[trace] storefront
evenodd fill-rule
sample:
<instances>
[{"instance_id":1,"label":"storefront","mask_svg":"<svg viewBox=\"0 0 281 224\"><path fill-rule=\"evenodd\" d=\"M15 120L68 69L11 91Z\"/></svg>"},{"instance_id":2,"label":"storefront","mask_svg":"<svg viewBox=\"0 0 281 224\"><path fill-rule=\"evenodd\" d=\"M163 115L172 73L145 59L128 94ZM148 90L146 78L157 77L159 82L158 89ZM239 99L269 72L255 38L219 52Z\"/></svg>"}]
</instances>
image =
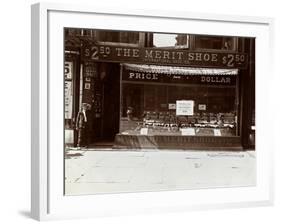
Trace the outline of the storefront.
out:
<instances>
[{"instance_id":1,"label":"storefront","mask_svg":"<svg viewBox=\"0 0 281 224\"><path fill-rule=\"evenodd\" d=\"M124 42L124 35L120 35L110 42L94 42L83 39L76 38L79 42L74 55L71 51L65 54L65 141L71 145L76 145L77 139L75 128L76 117L81 105L85 103L89 105L88 117L87 142L89 146L94 148L104 146L119 149L140 149L145 148L168 149L223 149L240 150L244 148L254 147L254 135L252 129L254 122L254 76L255 71L254 54L254 40L250 39L208 37L207 43L214 43L211 50L204 49L205 38L185 37L182 47L163 48L154 46L149 42L140 42L153 37L152 33L129 33L133 43L119 43L115 42L118 38ZM93 31L90 35L105 39L100 31ZM232 47L222 48L218 47L226 41ZM221 42L209 42L212 38ZM111 37L115 35L109 32ZM195 44L191 45L193 39Z\"/></svg>"}]
</instances>

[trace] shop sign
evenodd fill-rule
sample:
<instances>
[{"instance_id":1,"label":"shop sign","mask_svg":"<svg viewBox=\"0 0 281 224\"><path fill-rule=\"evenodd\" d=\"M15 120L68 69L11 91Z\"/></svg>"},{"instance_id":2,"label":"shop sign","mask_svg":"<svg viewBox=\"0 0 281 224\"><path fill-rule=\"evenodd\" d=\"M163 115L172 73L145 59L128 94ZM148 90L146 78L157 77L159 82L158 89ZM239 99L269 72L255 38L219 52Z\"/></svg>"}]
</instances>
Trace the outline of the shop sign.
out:
<instances>
[{"instance_id":1,"label":"shop sign","mask_svg":"<svg viewBox=\"0 0 281 224\"><path fill-rule=\"evenodd\" d=\"M247 54L241 53L236 53L221 51L194 51L187 49L172 49L150 48L127 47L121 46L114 46L101 44L97 45L85 46L82 50L82 56L85 61L117 62L121 62L135 63L146 64L169 65L204 67L234 68L245 68L247 65L248 58Z\"/></svg>"},{"instance_id":2,"label":"shop sign","mask_svg":"<svg viewBox=\"0 0 281 224\"><path fill-rule=\"evenodd\" d=\"M231 83L231 79L230 77L226 77L221 75L217 76L207 76L203 75L205 76L201 76L201 83L216 83L229 84Z\"/></svg>"},{"instance_id":3,"label":"shop sign","mask_svg":"<svg viewBox=\"0 0 281 224\"><path fill-rule=\"evenodd\" d=\"M85 62L84 65L84 76L88 78L93 77L91 78L96 78L97 76L97 64L92 62Z\"/></svg>"},{"instance_id":4,"label":"shop sign","mask_svg":"<svg viewBox=\"0 0 281 224\"><path fill-rule=\"evenodd\" d=\"M161 74L145 72L137 72L124 69L122 73L122 80L125 81L147 82L162 83L170 83L191 84L196 84L217 85L221 85L232 86L236 85L236 75L186 75L176 74L178 75L170 74Z\"/></svg>"},{"instance_id":5,"label":"shop sign","mask_svg":"<svg viewBox=\"0 0 281 224\"><path fill-rule=\"evenodd\" d=\"M177 100L176 103L176 115L179 116L192 116L194 113L194 101L192 100Z\"/></svg>"},{"instance_id":6,"label":"shop sign","mask_svg":"<svg viewBox=\"0 0 281 224\"><path fill-rule=\"evenodd\" d=\"M95 81L97 78L98 73L97 72L97 63L89 61L90 62L84 62L83 65L83 87L82 102L85 103L92 105L94 98L93 89L94 91L94 83L96 83Z\"/></svg>"}]
</instances>

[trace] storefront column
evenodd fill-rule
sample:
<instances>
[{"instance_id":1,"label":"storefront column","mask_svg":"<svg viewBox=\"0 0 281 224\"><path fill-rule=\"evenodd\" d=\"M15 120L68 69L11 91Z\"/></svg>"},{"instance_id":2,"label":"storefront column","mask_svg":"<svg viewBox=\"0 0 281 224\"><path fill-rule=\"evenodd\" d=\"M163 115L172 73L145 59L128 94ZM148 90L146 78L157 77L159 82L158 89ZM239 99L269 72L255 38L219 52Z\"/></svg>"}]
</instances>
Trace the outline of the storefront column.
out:
<instances>
[{"instance_id":1,"label":"storefront column","mask_svg":"<svg viewBox=\"0 0 281 224\"><path fill-rule=\"evenodd\" d=\"M241 133L243 149L247 150L248 149L250 148L250 138L252 122L253 109L255 106L254 97L255 91L254 87L255 83L253 79L254 79L255 69L255 65L254 40L250 39L245 39L245 52L248 53L249 57L249 65L248 63L247 69L241 69L241 98L242 106L241 110L242 116L242 123L241 121L242 126Z\"/></svg>"}]
</instances>

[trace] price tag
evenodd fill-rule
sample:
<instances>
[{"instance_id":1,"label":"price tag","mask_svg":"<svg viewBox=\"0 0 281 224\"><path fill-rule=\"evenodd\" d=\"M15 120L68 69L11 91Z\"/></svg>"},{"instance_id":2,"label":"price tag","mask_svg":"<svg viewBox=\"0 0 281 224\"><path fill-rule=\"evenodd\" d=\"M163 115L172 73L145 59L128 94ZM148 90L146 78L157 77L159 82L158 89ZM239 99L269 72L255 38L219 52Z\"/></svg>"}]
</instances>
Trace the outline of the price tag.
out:
<instances>
[{"instance_id":1,"label":"price tag","mask_svg":"<svg viewBox=\"0 0 281 224\"><path fill-rule=\"evenodd\" d=\"M221 133L220 129L213 129L214 133L214 136L221 136Z\"/></svg>"},{"instance_id":2,"label":"price tag","mask_svg":"<svg viewBox=\"0 0 281 224\"><path fill-rule=\"evenodd\" d=\"M169 104L168 107L170 110L175 110L176 108L176 104Z\"/></svg>"},{"instance_id":3,"label":"price tag","mask_svg":"<svg viewBox=\"0 0 281 224\"><path fill-rule=\"evenodd\" d=\"M141 128L140 133L142 135L148 135L148 128Z\"/></svg>"},{"instance_id":4,"label":"price tag","mask_svg":"<svg viewBox=\"0 0 281 224\"><path fill-rule=\"evenodd\" d=\"M198 110L206 110L206 104L199 104L198 106Z\"/></svg>"},{"instance_id":5,"label":"price tag","mask_svg":"<svg viewBox=\"0 0 281 224\"><path fill-rule=\"evenodd\" d=\"M195 134L195 129L193 128L185 128L181 129L181 135L186 136L191 136L189 135L194 136Z\"/></svg>"}]
</instances>

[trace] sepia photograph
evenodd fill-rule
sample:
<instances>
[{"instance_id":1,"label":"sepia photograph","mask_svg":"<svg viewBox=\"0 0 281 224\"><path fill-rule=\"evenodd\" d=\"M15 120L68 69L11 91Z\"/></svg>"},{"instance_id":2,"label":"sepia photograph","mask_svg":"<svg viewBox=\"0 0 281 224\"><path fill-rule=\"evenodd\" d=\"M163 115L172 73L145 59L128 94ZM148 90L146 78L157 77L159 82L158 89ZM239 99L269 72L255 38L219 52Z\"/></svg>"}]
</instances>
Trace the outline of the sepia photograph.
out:
<instances>
[{"instance_id":1,"label":"sepia photograph","mask_svg":"<svg viewBox=\"0 0 281 224\"><path fill-rule=\"evenodd\" d=\"M64 178L64 195L83 195L132 192L167 191L211 188L256 186L255 123L255 37L209 35L188 33L166 33L118 30L110 30L64 27L64 115Z\"/></svg>"}]
</instances>

